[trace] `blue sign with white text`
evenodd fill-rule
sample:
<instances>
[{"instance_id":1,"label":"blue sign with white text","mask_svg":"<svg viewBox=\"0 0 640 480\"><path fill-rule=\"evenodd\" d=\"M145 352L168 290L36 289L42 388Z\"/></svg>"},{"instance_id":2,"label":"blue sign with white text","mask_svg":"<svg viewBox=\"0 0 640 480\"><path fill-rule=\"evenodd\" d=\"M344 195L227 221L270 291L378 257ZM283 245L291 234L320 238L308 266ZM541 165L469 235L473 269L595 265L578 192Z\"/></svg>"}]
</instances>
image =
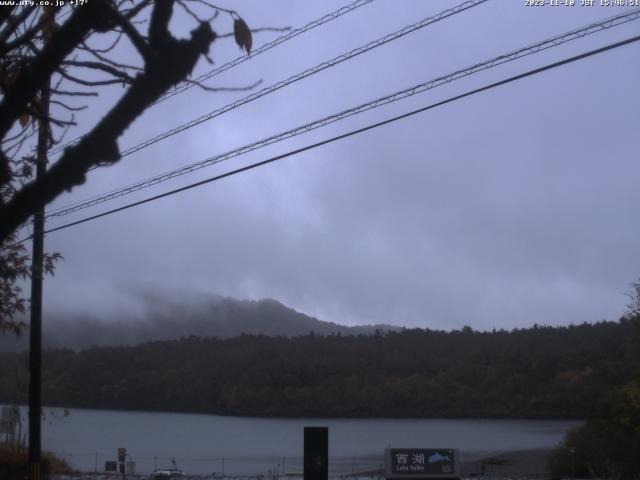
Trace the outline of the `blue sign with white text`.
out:
<instances>
[{"instance_id":1,"label":"blue sign with white text","mask_svg":"<svg viewBox=\"0 0 640 480\"><path fill-rule=\"evenodd\" d=\"M390 451L390 472L393 476L432 475L449 475L454 474L456 469L455 456L455 451L452 449L392 449Z\"/></svg>"}]
</instances>

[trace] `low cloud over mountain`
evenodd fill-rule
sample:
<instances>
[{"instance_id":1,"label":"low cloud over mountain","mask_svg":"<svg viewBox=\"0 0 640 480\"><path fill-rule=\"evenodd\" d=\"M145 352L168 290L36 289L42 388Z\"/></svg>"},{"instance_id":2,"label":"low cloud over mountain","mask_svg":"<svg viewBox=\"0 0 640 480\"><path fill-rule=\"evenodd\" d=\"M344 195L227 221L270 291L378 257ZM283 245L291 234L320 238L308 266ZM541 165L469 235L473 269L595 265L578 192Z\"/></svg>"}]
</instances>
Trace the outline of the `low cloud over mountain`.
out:
<instances>
[{"instance_id":1,"label":"low cloud over mountain","mask_svg":"<svg viewBox=\"0 0 640 480\"><path fill-rule=\"evenodd\" d=\"M132 345L148 341L167 340L191 336L229 338L245 333L272 336L298 336L313 332L319 335L328 335L333 333L350 334L371 334L378 330L400 329L386 325L346 326L314 318L296 311L273 299L251 300L241 300L212 294L177 298L159 292L147 293L143 295L140 310L132 309L124 313L109 313L94 312L45 315L43 323L43 349L66 348L81 349L93 346L114 345ZM28 328L19 339L9 333L0 337L0 351L20 351L28 348Z\"/></svg>"}]
</instances>

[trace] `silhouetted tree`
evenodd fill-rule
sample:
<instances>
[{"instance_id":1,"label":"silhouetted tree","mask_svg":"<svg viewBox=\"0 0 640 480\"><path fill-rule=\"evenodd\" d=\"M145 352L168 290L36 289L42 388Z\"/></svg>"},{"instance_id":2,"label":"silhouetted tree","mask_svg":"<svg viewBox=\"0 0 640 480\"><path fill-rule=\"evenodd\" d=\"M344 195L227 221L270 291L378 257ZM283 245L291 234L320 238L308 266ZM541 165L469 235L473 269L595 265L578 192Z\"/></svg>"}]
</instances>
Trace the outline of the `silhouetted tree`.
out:
<instances>
[{"instance_id":1,"label":"silhouetted tree","mask_svg":"<svg viewBox=\"0 0 640 480\"><path fill-rule=\"evenodd\" d=\"M640 410L640 353L638 347L640 343L640 281L631 283L630 302L621 323L627 332L628 342L632 347L623 366L632 372L633 379L619 388L605 390L611 392L608 397L589 417L584 425L573 430L567 434L561 446L551 458L551 470L556 476L593 477L615 480L619 479L640 480ZM615 345L610 345L610 351Z\"/></svg>"},{"instance_id":2,"label":"silhouetted tree","mask_svg":"<svg viewBox=\"0 0 640 480\"><path fill-rule=\"evenodd\" d=\"M236 12L220 8L205 1L183 0L92 0L88 2L80 0L81 5L62 13L57 7L17 4L0 7L0 187L0 330L19 330L21 325L14 317L26 308L17 281L29 275L27 251L23 245L16 245L16 230L27 221L34 212L61 194L85 182L87 172L93 168L110 165L120 160L118 139L145 110L176 84L186 81L200 58L207 58L210 47L216 36L210 24L221 11L231 16L237 43L249 53L251 46L251 31ZM47 130L48 148L59 143L69 128L75 125L74 113L88 107L77 103L97 95L96 89L111 85L123 85L125 94L78 141L68 146L40 178L33 180L33 140L37 133L36 124ZM171 33L170 24L175 15L174 7L178 7L195 25L188 38L178 39ZM124 62L116 55L126 41L137 54L137 60ZM48 257L50 268L55 258Z\"/></svg>"}]
</instances>

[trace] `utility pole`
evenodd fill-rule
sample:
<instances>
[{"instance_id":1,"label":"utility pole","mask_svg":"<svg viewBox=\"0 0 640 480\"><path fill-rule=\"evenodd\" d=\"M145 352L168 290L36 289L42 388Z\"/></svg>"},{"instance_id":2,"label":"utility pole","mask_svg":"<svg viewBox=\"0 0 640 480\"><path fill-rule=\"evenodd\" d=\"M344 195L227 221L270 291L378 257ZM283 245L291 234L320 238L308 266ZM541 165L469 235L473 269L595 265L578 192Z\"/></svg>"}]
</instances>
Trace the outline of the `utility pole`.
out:
<instances>
[{"instance_id":1,"label":"utility pole","mask_svg":"<svg viewBox=\"0 0 640 480\"><path fill-rule=\"evenodd\" d=\"M41 394L42 372L42 302L44 267L44 217L45 211L44 206L39 208L34 215L31 278L30 333L30 344L29 367L30 374L29 393L29 450L28 455L30 480L41 480L41 412L42 398ZM49 118L50 80L48 79L41 90L39 101L36 106L39 114L38 123L38 137L36 157L36 182L42 179L46 172L48 160L47 155L49 144ZM45 32L50 32L54 21L54 11L52 7L45 7L44 13L48 18L42 28L44 42L47 43L49 39Z\"/></svg>"},{"instance_id":2,"label":"utility pole","mask_svg":"<svg viewBox=\"0 0 640 480\"><path fill-rule=\"evenodd\" d=\"M41 381L42 321L42 303L44 268L44 207L40 207L34 214L33 227L31 286L30 333L30 344L29 367L30 372L29 395L29 450L30 480L40 480L41 442ZM48 132L48 116L49 90L48 85L41 90L41 113L43 118L39 119L38 141L36 163L36 182L44 175L47 166Z\"/></svg>"}]
</instances>

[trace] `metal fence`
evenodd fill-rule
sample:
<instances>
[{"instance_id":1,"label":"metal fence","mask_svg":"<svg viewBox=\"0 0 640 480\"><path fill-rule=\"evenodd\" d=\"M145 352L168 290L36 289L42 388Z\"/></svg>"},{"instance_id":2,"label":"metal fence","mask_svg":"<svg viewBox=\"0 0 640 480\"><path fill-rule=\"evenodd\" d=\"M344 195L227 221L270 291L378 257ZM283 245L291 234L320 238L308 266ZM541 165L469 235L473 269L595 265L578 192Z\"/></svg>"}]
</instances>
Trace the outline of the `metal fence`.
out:
<instances>
[{"instance_id":1,"label":"metal fence","mask_svg":"<svg viewBox=\"0 0 640 480\"><path fill-rule=\"evenodd\" d=\"M198 458L194 457L179 457L143 456L127 455L128 473L135 474L147 474L156 469L170 469L174 459L178 468L186 474L226 477L259 477L276 480L282 477L290 477L303 476L303 457L282 456L272 457L243 457L239 456ZM382 454L373 456L329 457L329 477L335 477L384 477L384 458ZM55 455L65 460L74 468L81 471L103 473L107 462L117 461L115 453L108 454L103 452L80 452L74 453L54 451Z\"/></svg>"}]
</instances>

